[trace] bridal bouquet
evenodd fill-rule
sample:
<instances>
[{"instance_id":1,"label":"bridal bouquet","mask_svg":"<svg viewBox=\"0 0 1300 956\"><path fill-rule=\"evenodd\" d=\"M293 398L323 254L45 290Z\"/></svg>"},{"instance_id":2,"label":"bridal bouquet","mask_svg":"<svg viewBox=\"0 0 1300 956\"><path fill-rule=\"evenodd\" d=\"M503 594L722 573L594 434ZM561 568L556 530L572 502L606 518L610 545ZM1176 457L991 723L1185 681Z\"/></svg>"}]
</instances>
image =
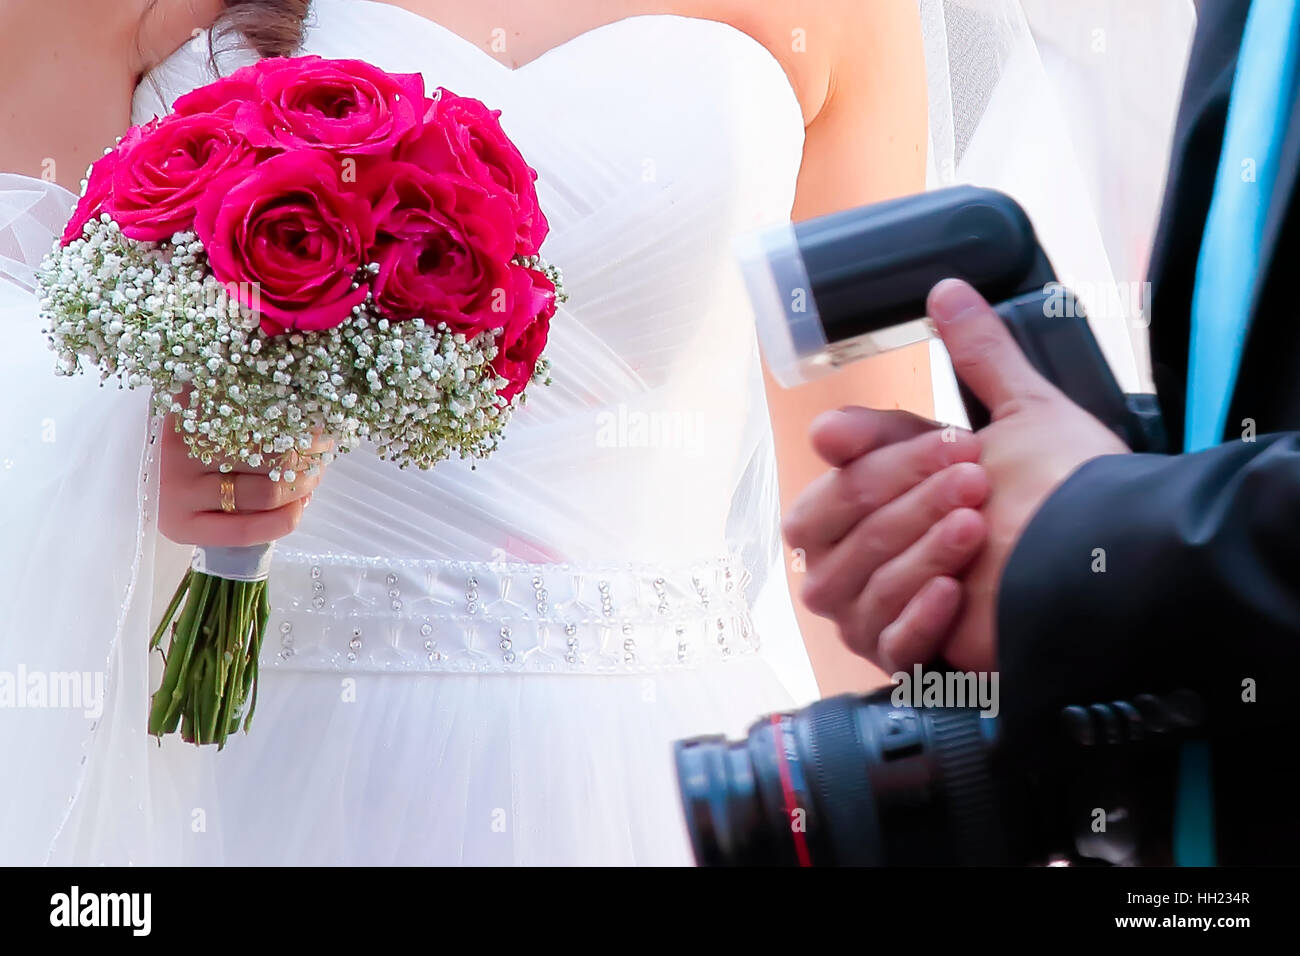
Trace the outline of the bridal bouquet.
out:
<instances>
[{"instance_id":1,"label":"bridal bouquet","mask_svg":"<svg viewBox=\"0 0 1300 956\"><path fill-rule=\"evenodd\" d=\"M322 433L343 453L368 440L382 457L424 469L452 455L473 458L491 453L530 382L548 377L542 354L557 303L565 300L560 273L538 256L549 225L539 206L533 171L485 104L440 89L428 97L420 75L392 75L361 61L302 57L267 59L178 99L173 114L132 129L90 169L80 203L41 273L43 315L60 374L77 374L83 358L124 387L149 387L156 414L171 413L191 454L223 471L264 469L274 481L316 473L324 459L306 453ZM256 697L258 655L269 615L266 547L198 550L152 639L151 649L171 630L162 683L151 700L150 734L180 732L188 742L224 744L228 734L251 723Z\"/></svg>"}]
</instances>

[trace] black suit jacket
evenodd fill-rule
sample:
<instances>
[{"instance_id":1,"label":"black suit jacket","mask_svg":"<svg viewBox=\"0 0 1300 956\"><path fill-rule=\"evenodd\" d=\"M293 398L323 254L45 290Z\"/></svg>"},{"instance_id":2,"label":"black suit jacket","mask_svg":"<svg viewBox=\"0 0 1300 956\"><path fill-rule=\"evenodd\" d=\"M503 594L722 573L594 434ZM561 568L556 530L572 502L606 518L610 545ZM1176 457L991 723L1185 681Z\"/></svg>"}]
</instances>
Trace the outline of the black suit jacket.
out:
<instances>
[{"instance_id":1,"label":"black suit jacket","mask_svg":"<svg viewBox=\"0 0 1300 956\"><path fill-rule=\"evenodd\" d=\"M1000 584L997 614L1003 729L1010 750L1031 755L1056 732L1059 707L1190 687L1204 696L1210 720L1219 862L1297 862L1300 858L1300 678L1300 298L1290 286L1300 268L1300 100L1291 116L1243 361L1222 447L1192 455L1127 455L1098 458L1080 468L1043 504L1014 550ZM1159 395L1175 449L1181 448L1192 292L1202 236L1219 163L1229 96L1250 0L1203 0L1177 127L1164 210L1152 260L1151 343ZM1255 441L1242 440L1246 418L1254 421ZM1254 681L1256 702L1243 701L1247 681ZM1095 571L1097 548L1104 549L1105 572Z\"/></svg>"}]
</instances>

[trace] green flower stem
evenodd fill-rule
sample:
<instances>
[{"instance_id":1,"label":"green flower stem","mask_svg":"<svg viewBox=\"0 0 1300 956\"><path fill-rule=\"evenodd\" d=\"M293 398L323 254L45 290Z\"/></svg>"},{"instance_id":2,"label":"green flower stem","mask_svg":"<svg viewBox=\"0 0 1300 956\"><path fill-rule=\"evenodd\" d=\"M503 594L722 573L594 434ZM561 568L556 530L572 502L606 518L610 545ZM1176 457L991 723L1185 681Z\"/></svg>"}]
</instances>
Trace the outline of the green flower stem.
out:
<instances>
[{"instance_id":1,"label":"green flower stem","mask_svg":"<svg viewBox=\"0 0 1300 956\"><path fill-rule=\"evenodd\" d=\"M191 675L190 699L194 717L193 726L193 736L187 742L203 745L205 739L212 684L210 644L203 648L196 660L196 665Z\"/></svg>"},{"instance_id":2,"label":"green flower stem","mask_svg":"<svg viewBox=\"0 0 1300 956\"><path fill-rule=\"evenodd\" d=\"M175 717L181 713L187 673L196 639L200 614L212 579L205 575L191 575L188 597L168 650L167 662L161 687L154 695L149 724L149 733L159 736L175 730Z\"/></svg>"},{"instance_id":3,"label":"green flower stem","mask_svg":"<svg viewBox=\"0 0 1300 956\"><path fill-rule=\"evenodd\" d=\"M258 681L258 669L262 642L270 614L269 600L266 581L257 582L257 620L253 638L244 692L249 696L249 706L243 727L245 734L249 731L256 706Z\"/></svg>"},{"instance_id":4,"label":"green flower stem","mask_svg":"<svg viewBox=\"0 0 1300 956\"><path fill-rule=\"evenodd\" d=\"M240 714L244 699L243 676L248 663L249 646L245 641L253 627L252 612L252 597L259 584L250 582L236 582L232 604L234 612L227 632L230 638L223 660L227 665L227 673L223 680L222 706L218 721L221 737L217 740L219 750L223 747L227 736L238 729Z\"/></svg>"},{"instance_id":5,"label":"green flower stem","mask_svg":"<svg viewBox=\"0 0 1300 956\"><path fill-rule=\"evenodd\" d=\"M208 664L205 674L205 681L201 686L204 707L203 738L194 742L201 744L214 742L216 738L225 668L223 658L225 645L229 637L229 622L227 616L228 598L235 582L218 583L214 612L205 624L205 631L208 637L205 649Z\"/></svg>"},{"instance_id":6,"label":"green flower stem","mask_svg":"<svg viewBox=\"0 0 1300 956\"><path fill-rule=\"evenodd\" d=\"M172 621L182 601L188 593L193 573L192 569L187 569L166 610L156 630L153 635L149 646L150 650L157 649L168 626Z\"/></svg>"},{"instance_id":7,"label":"green flower stem","mask_svg":"<svg viewBox=\"0 0 1300 956\"><path fill-rule=\"evenodd\" d=\"M229 735L239 730L241 719L247 732L256 701L258 659L270 613L266 582L233 581L189 570L185 576L151 642L151 649L160 645L162 637L170 625L172 638L166 652L163 679L152 699L148 732L157 736L178 731L186 741L201 745L214 743L222 749ZM179 607L179 618L172 622Z\"/></svg>"},{"instance_id":8,"label":"green flower stem","mask_svg":"<svg viewBox=\"0 0 1300 956\"><path fill-rule=\"evenodd\" d=\"M228 627L227 611L231 588L218 586L215 604L215 612L212 619L212 624L214 640L214 662L217 666L217 692L219 697L224 677L225 669L223 657L225 647L230 639Z\"/></svg>"},{"instance_id":9,"label":"green flower stem","mask_svg":"<svg viewBox=\"0 0 1300 956\"><path fill-rule=\"evenodd\" d=\"M242 662L241 639L247 632L245 625L245 582L235 582L231 597L231 616L226 626L226 642L222 651L222 668L220 705L217 720L221 735L218 744L219 749L223 746L229 731L231 709L238 703L238 672Z\"/></svg>"}]
</instances>

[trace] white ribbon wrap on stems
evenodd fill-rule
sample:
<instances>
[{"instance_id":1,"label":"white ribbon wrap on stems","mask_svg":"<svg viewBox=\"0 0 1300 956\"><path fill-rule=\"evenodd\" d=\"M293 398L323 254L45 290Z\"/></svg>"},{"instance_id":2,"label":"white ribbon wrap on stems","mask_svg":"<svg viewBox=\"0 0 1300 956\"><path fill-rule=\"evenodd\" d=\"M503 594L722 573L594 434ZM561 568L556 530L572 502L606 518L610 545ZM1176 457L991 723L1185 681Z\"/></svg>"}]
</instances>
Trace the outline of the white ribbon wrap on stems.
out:
<instances>
[{"instance_id":1,"label":"white ribbon wrap on stems","mask_svg":"<svg viewBox=\"0 0 1300 956\"><path fill-rule=\"evenodd\" d=\"M258 545L242 547L196 547L191 558L191 568L195 571L228 580L248 582L262 581L268 579L274 543L267 543Z\"/></svg>"}]
</instances>

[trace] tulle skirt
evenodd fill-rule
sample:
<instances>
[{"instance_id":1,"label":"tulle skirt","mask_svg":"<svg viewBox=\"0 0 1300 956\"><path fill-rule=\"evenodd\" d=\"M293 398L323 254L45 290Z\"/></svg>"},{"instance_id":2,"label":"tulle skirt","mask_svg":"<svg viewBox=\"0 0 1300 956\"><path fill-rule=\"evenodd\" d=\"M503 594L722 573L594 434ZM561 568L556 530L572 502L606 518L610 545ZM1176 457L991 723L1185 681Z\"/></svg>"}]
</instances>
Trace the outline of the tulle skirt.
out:
<instances>
[{"instance_id":1,"label":"tulle skirt","mask_svg":"<svg viewBox=\"0 0 1300 956\"><path fill-rule=\"evenodd\" d=\"M692 860L673 768L672 742L701 734L741 735L761 715L791 706L790 696L770 665L757 654L699 668L652 675L358 674L268 671L263 681L252 732L231 739L224 751L191 747L173 736L155 750L151 767L152 833L148 842L154 860L184 864L273 865L689 865ZM70 862L95 863L97 852L114 849L114 807L84 800L58 847ZM124 848L139 857L146 847Z\"/></svg>"}]
</instances>

